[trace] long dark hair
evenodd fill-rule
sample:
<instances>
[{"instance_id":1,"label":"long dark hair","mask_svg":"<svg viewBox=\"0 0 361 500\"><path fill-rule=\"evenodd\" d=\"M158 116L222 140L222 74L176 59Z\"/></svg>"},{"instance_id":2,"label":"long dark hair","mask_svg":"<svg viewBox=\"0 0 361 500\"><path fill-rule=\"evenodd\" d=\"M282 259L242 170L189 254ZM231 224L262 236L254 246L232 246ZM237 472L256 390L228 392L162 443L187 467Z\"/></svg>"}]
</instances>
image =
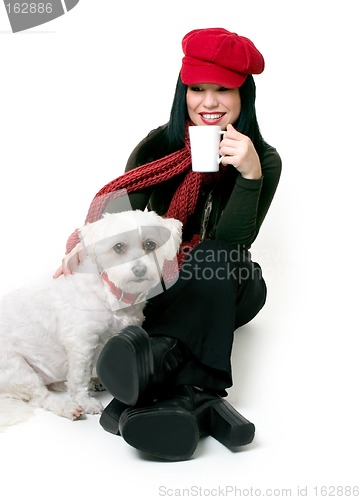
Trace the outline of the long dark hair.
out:
<instances>
[{"instance_id":1,"label":"long dark hair","mask_svg":"<svg viewBox=\"0 0 361 500\"><path fill-rule=\"evenodd\" d=\"M265 142L262 137L257 120L255 107L256 91L255 83L252 75L248 75L244 83L239 89L241 100L241 112L237 122L233 125L238 131L248 136L252 141L259 156L262 157L265 146ZM184 131L186 122L188 119L186 100L186 95L188 86L183 83L179 76L177 83L170 115L170 119L165 132L170 146L171 150L176 150L184 147Z\"/></svg>"}]
</instances>

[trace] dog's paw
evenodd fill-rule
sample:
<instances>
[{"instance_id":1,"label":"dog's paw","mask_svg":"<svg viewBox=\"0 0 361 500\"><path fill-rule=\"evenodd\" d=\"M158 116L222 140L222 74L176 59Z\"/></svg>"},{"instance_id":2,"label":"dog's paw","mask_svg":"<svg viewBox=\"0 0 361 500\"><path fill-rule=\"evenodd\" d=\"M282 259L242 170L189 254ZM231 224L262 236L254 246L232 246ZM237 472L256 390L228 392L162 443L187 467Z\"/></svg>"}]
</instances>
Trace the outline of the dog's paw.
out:
<instances>
[{"instance_id":1,"label":"dog's paw","mask_svg":"<svg viewBox=\"0 0 361 500\"><path fill-rule=\"evenodd\" d=\"M98 392L105 391L105 387L102 385L97 377L92 377L89 383L89 388L88 388L90 392Z\"/></svg>"},{"instance_id":2,"label":"dog's paw","mask_svg":"<svg viewBox=\"0 0 361 500\"><path fill-rule=\"evenodd\" d=\"M70 420L76 420L81 417L86 413L84 409L80 404L75 401L68 400L59 404L50 406L52 407L47 406L47 409L51 411L60 417L64 417Z\"/></svg>"},{"instance_id":3,"label":"dog's paw","mask_svg":"<svg viewBox=\"0 0 361 500\"><path fill-rule=\"evenodd\" d=\"M103 409L103 405L96 399L92 397L87 397L89 398L83 398L79 401L78 402L83 409L85 414L98 414L102 413Z\"/></svg>"},{"instance_id":4,"label":"dog's paw","mask_svg":"<svg viewBox=\"0 0 361 500\"><path fill-rule=\"evenodd\" d=\"M61 416L65 417L71 420L76 420L83 416L86 412L84 408L79 404L77 402L71 401L67 401L69 402L66 402L63 408Z\"/></svg>"}]
</instances>

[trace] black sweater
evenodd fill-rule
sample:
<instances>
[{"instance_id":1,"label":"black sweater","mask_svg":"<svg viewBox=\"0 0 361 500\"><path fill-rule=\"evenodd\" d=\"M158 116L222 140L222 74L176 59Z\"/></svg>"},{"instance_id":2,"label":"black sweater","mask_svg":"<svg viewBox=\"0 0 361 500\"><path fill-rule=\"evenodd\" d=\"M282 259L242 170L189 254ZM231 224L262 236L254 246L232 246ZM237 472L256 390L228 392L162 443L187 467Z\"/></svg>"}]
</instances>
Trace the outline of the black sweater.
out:
<instances>
[{"instance_id":1,"label":"black sweater","mask_svg":"<svg viewBox=\"0 0 361 500\"><path fill-rule=\"evenodd\" d=\"M232 244L238 244L245 248L249 248L255 239L270 206L278 184L281 172L281 159L275 148L267 145L261 158L262 178L258 180L245 179L233 166L222 167L227 170L225 174L221 176L221 181L212 186L207 186L202 189L195 213L185 229L184 240L199 232L204 224L204 213L206 204L211 200L211 211L206 228L205 237L224 240ZM155 186L130 194L129 197L132 208L144 210L147 206L161 215L165 214L176 189L183 176L181 175ZM128 171L147 163L163 157L173 152L169 147L164 135L166 124L152 131L141 141L129 157L125 170ZM108 206L106 211L111 212L122 210L116 198Z\"/></svg>"}]
</instances>

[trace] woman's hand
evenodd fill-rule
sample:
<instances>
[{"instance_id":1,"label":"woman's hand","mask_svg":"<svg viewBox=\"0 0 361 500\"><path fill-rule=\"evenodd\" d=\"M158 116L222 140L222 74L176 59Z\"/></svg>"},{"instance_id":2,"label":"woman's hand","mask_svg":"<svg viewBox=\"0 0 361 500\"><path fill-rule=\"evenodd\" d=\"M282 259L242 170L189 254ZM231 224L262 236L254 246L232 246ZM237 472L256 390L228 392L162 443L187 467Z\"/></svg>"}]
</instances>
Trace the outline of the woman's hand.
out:
<instances>
[{"instance_id":1,"label":"woman's hand","mask_svg":"<svg viewBox=\"0 0 361 500\"><path fill-rule=\"evenodd\" d=\"M54 280L62 275L71 275L75 271L76 271L79 265L85 258L85 253L83 248L82 243L79 242L73 249L73 250L62 259L62 263L60 267L56 271L53 276Z\"/></svg>"},{"instance_id":2,"label":"woman's hand","mask_svg":"<svg viewBox=\"0 0 361 500\"><path fill-rule=\"evenodd\" d=\"M251 179L260 179L262 176L262 172L259 157L252 142L249 137L239 132L229 123L220 145L220 153L222 156L222 165L233 165L240 173L244 178Z\"/></svg>"}]
</instances>

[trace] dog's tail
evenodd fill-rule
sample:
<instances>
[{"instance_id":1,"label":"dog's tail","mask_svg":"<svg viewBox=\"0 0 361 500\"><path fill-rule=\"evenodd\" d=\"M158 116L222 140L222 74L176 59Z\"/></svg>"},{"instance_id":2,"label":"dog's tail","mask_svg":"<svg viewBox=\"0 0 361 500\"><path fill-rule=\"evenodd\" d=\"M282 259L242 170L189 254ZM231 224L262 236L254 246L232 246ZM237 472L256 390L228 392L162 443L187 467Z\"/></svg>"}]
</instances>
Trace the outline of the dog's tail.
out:
<instances>
[{"instance_id":1,"label":"dog's tail","mask_svg":"<svg viewBox=\"0 0 361 500\"><path fill-rule=\"evenodd\" d=\"M33 413L34 409L30 405L23 401L4 395L0 395L0 432L11 426L21 422L25 421L30 418Z\"/></svg>"}]
</instances>

